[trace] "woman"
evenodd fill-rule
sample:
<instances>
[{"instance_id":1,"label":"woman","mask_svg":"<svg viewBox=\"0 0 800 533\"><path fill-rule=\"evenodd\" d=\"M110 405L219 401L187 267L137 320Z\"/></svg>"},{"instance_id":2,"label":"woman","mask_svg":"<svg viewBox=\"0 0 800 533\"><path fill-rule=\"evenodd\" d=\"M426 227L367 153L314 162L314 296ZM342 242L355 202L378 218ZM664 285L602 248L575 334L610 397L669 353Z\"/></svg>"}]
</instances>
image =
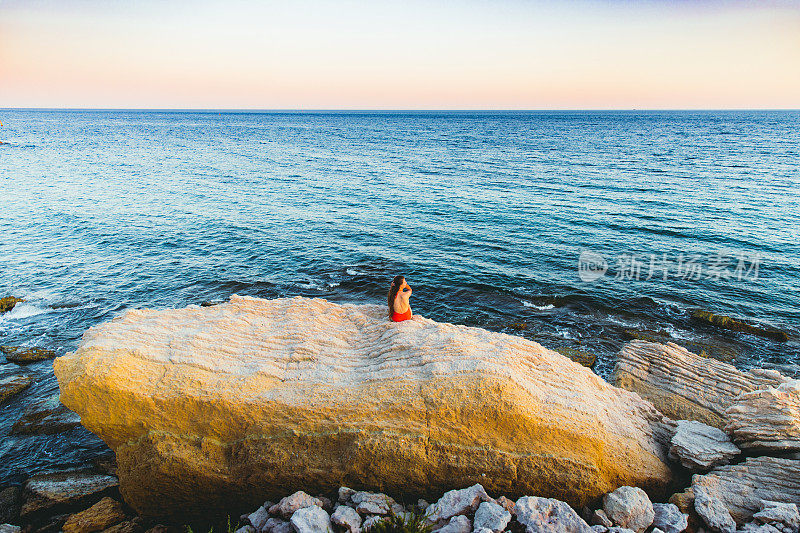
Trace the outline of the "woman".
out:
<instances>
[{"instance_id":1,"label":"woman","mask_svg":"<svg viewBox=\"0 0 800 533\"><path fill-rule=\"evenodd\" d=\"M411 319L412 313L409 303L409 298L412 292L411 288L406 282L404 276L399 275L394 278L391 284L388 296L389 317L394 321L398 322Z\"/></svg>"}]
</instances>

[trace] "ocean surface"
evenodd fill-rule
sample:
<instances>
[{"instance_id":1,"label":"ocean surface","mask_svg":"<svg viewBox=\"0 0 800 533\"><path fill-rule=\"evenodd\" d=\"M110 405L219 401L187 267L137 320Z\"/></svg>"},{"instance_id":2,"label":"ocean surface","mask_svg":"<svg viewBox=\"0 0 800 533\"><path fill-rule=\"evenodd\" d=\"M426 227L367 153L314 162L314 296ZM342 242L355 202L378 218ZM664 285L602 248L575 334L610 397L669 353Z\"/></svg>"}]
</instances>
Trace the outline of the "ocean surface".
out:
<instances>
[{"instance_id":1,"label":"ocean surface","mask_svg":"<svg viewBox=\"0 0 800 533\"><path fill-rule=\"evenodd\" d=\"M342 302L383 303L391 277L403 272L413 289L412 310L429 318L520 335L548 346L596 355L595 372L608 379L619 348L632 337L670 340L744 368L767 367L800 377L800 112L467 112L301 113L0 110L0 295L22 296L27 300L0 317L0 345L43 346L60 354L75 349L84 330L133 308L166 308L226 300L232 293L269 298L302 295ZM0 358L0 378L25 372L36 378L33 386L0 407L0 485L48 469L86 465L108 449L80 426L50 434L18 432L12 425L20 418L58 400L51 360L19 367ZM724 314L789 333L788 342L724 330L690 318L696 308Z\"/></svg>"}]
</instances>

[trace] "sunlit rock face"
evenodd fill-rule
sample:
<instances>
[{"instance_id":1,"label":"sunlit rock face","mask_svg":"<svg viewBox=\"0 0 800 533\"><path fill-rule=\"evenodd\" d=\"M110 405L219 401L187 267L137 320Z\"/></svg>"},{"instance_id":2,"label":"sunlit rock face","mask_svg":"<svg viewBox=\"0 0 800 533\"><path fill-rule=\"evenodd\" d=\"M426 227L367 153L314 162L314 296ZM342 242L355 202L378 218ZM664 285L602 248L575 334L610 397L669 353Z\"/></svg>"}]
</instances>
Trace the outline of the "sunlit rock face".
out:
<instances>
[{"instance_id":1,"label":"sunlit rock face","mask_svg":"<svg viewBox=\"0 0 800 533\"><path fill-rule=\"evenodd\" d=\"M479 482L491 493L519 496L533 494L583 505L622 485L640 486L655 494L663 493L671 478L664 447L670 437L658 412L638 395L613 387L581 365L524 338L429 320L419 315L406 322L391 323L383 306L335 304L321 299L298 298L270 300L233 296L227 304L171 310L135 310L86 332L78 350L54 361L63 403L81 415L82 424L105 440L118 456L121 490L127 502L144 515L196 514L259 505L267 498L302 489L313 494L344 485L396 495L433 495Z\"/></svg>"}]
</instances>

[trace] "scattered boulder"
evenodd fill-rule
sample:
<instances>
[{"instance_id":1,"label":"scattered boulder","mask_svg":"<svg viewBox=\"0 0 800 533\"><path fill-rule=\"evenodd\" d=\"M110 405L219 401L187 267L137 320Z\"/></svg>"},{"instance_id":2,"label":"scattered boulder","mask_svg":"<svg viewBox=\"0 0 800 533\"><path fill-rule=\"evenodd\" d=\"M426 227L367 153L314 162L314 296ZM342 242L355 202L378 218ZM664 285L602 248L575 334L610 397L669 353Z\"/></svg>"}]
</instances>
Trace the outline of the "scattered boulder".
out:
<instances>
[{"instance_id":1,"label":"scattered boulder","mask_svg":"<svg viewBox=\"0 0 800 533\"><path fill-rule=\"evenodd\" d=\"M90 505L118 488L118 479L112 476L90 473L83 471L68 471L31 476L26 483L24 489L25 500L20 513L22 517L45 511L51 512L57 509L82 505Z\"/></svg>"},{"instance_id":2,"label":"scattered boulder","mask_svg":"<svg viewBox=\"0 0 800 533\"><path fill-rule=\"evenodd\" d=\"M468 488L457 490L451 490L447 492L434 504L425 512L430 521L435 522L441 520L448 520L453 516L465 514L469 512L473 512L477 509L481 502L490 501L490 498L481 484L476 484Z\"/></svg>"},{"instance_id":3,"label":"scattered boulder","mask_svg":"<svg viewBox=\"0 0 800 533\"><path fill-rule=\"evenodd\" d=\"M345 503L350 500L350 499L356 492L355 490L347 487L342 486L338 490L338 501L341 503Z\"/></svg>"},{"instance_id":4,"label":"scattered boulder","mask_svg":"<svg viewBox=\"0 0 800 533\"><path fill-rule=\"evenodd\" d=\"M433 531L436 533L471 533L473 529L471 521L467 516L462 515L452 516L445 526Z\"/></svg>"},{"instance_id":5,"label":"scattered boulder","mask_svg":"<svg viewBox=\"0 0 800 533\"><path fill-rule=\"evenodd\" d=\"M2 523L4 524L0 524L0 533L21 533L21 527L6 523Z\"/></svg>"},{"instance_id":6,"label":"scattered boulder","mask_svg":"<svg viewBox=\"0 0 800 533\"><path fill-rule=\"evenodd\" d=\"M555 499L525 496L516 501L515 510L517 521L525 527L527 533L593 533L592 528L566 503Z\"/></svg>"},{"instance_id":7,"label":"scattered boulder","mask_svg":"<svg viewBox=\"0 0 800 533\"><path fill-rule=\"evenodd\" d=\"M342 485L427 497L456 486L484 483L487 490L515 497L527 494L555 497L580 508L623 483L664 495L673 477L664 446L669 437L662 415L638 395L613 387L589 370L532 341L516 336L438 322L419 316L400 325L387 320L384 306L340 304L314 298L261 299L233 296L229 302L209 307L192 306L176 310L133 310L86 332L78 349L53 361L64 405L80 414L83 426L102 438L116 453L124 500L144 516L163 516L178 511L196 517L218 513L237 506L256 507L260 499L303 488L325 493Z\"/></svg>"},{"instance_id":8,"label":"scattered boulder","mask_svg":"<svg viewBox=\"0 0 800 533\"><path fill-rule=\"evenodd\" d=\"M16 304L24 301L24 299L16 297L10 296L0 298L0 314L2 314L12 310Z\"/></svg>"},{"instance_id":9,"label":"scattered boulder","mask_svg":"<svg viewBox=\"0 0 800 533\"><path fill-rule=\"evenodd\" d=\"M760 511L754 514L753 518L760 523L770 525L774 527L783 533L797 533L800 529L800 513L796 504L770 501L762 501Z\"/></svg>"},{"instance_id":10,"label":"scattered boulder","mask_svg":"<svg viewBox=\"0 0 800 533\"><path fill-rule=\"evenodd\" d=\"M738 455L740 451L730 440L725 432L717 428L696 421L680 420L677 424L677 429L672 439L669 455L677 460L686 468L692 471L706 471L715 466L729 463L731 459Z\"/></svg>"},{"instance_id":11,"label":"scattered boulder","mask_svg":"<svg viewBox=\"0 0 800 533\"><path fill-rule=\"evenodd\" d=\"M303 491L297 491L291 495L283 498L276 504L269 508L269 513L273 515L279 515L287 519L291 518L296 511L303 508L314 506L321 508L322 504L321 500L310 495Z\"/></svg>"},{"instance_id":12,"label":"scattered boulder","mask_svg":"<svg viewBox=\"0 0 800 533\"><path fill-rule=\"evenodd\" d=\"M782 342L788 341L789 337L787 333L781 330L751 324L744 321L735 319L728 316L715 314L708 311L698 309L693 311L691 315L693 320L704 322L728 330L741 332L766 338Z\"/></svg>"},{"instance_id":13,"label":"scattered boulder","mask_svg":"<svg viewBox=\"0 0 800 533\"><path fill-rule=\"evenodd\" d=\"M695 474L692 479L692 489L697 500L699 490L708 497L720 502L728 511L739 526L749 521L753 514L761 510L761 500L778 502L800 504L800 459L765 457L748 458L740 464L721 466L704 475ZM695 509L702 515L695 500Z\"/></svg>"},{"instance_id":14,"label":"scattered boulder","mask_svg":"<svg viewBox=\"0 0 800 533\"><path fill-rule=\"evenodd\" d=\"M638 487L623 486L604 496L603 501L603 509L608 518L616 525L633 530L638 533L642 532L652 524L654 519L654 511L652 503L646 493Z\"/></svg>"},{"instance_id":15,"label":"scattered boulder","mask_svg":"<svg viewBox=\"0 0 800 533\"><path fill-rule=\"evenodd\" d=\"M387 519L383 516L370 516L365 519L362 525L362 531L367 532L377 524L382 521Z\"/></svg>"},{"instance_id":16,"label":"scattered boulder","mask_svg":"<svg viewBox=\"0 0 800 533\"><path fill-rule=\"evenodd\" d=\"M62 528L63 533L91 533L104 530L116 524L125 521L127 517L121 504L117 501L109 497L105 497L89 508L78 513L72 515L67 519Z\"/></svg>"},{"instance_id":17,"label":"scattered boulder","mask_svg":"<svg viewBox=\"0 0 800 533\"><path fill-rule=\"evenodd\" d=\"M362 522L361 517L357 511L352 508L345 505L340 505L336 509L331 517L332 523L344 529L348 533L359 533Z\"/></svg>"},{"instance_id":18,"label":"scattered boulder","mask_svg":"<svg viewBox=\"0 0 800 533\"><path fill-rule=\"evenodd\" d=\"M500 505L489 501L484 501L479 505L474 517L474 529L488 529L495 533L500 533L505 529L512 517L510 512Z\"/></svg>"},{"instance_id":19,"label":"scattered boulder","mask_svg":"<svg viewBox=\"0 0 800 533\"><path fill-rule=\"evenodd\" d=\"M688 514L681 512L675 504L669 503L653 503L654 517L652 525L664 533L680 533L686 530L688 526Z\"/></svg>"},{"instance_id":20,"label":"scattered boulder","mask_svg":"<svg viewBox=\"0 0 800 533\"><path fill-rule=\"evenodd\" d=\"M333 531L328 513L319 506L315 505L311 505L297 510L292 514L290 521L292 526L297 533L333 533Z\"/></svg>"},{"instance_id":21,"label":"scattered boulder","mask_svg":"<svg viewBox=\"0 0 800 533\"><path fill-rule=\"evenodd\" d=\"M776 387L745 393L737 397L726 411L727 422L725 429L742 448L774 452L789 452L800 451L800 380L791 380Z\"/></svg>"},{"instance_id":22,"label":"scattered boulder","mask_svg":"<svg viewBox=\"0 0 800 533\"><path fill-rule=\"evenodd\" d=\"M384 515L388 514L394 501L384 494L361 491L353 494L350 499L356 506L356 511L360 514L364 515L369 514L375 514Z\"/></svg>"},{"instance_id":23,"label":"scattered boulder","mask_svg":"<svg viewBox=\"0 0 800 533\"><path fill-rule=\"evenodd\" d=\"M56 356L55 351L36 347L1 346L0 345L0 350L4 353L7 361L19 364L25 364L45 360L52 359Z\"/></svg>"},{"instance_id":24,"label":"scattered boulder","mask_svg":"<svg viewBox=\"0 0 800 533\"><path fill-rule=\"evenodd\" d=\"M0 378L0 404L4 403L12 397L18 394L29 387L33 381L32 377L25 375L16 375L3 378Z\"/></svg>"},{"instance_id":25,"label":"scattered boulder","mask_svg":"<svg viewBox=\"0 0 800 533\"><path fill-rule=\"evenodd\" d=\"M653 403L658 410L674 420L696 420L721 429L725 426L727 410L738 395L761 389L776 387L790 380L774 370L758 369L743 372L726 363L698 356L673 343L662 344L635 340L626 344L619 353L614 372L614 381L617 386L637 393L645 399Z\"/></svg>"},{"instance_id":26,"label":"scattered boulder","mask_svg":"<svg viewBox=\"0 0 800 533\"><path fill-rule=\"evenodd\" d=\"M709 527L714 531L722 533L735 533L737 524L722 500L716 498L712 496L702 487L694 487L695 501L695 509Z\"/></svg>"},{"instance_id":27,"label":"scattered boulder","mask_svg":"<svg viewBox=\"0 0 800 533\"><path fill-rule=\"evenodd\" d=\"M270 518L270 511L262 505L255 511L247 516L248 521L256 530L260 532L266 530L265 526ZM288 514L291 516L291 513Z\"/></svg>"}]
</instances>

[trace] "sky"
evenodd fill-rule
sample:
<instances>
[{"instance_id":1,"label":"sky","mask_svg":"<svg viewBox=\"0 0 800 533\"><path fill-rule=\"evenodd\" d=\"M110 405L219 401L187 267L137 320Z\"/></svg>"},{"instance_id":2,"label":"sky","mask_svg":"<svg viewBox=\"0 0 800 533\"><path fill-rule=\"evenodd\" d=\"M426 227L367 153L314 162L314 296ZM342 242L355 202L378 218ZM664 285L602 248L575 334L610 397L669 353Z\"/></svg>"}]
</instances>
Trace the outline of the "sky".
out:
<instances>
[{"instance_id":1,"label":"sky","mask_svg":"<svg viewBox=\"0 0 800 533\"><path fill-rule=\"evenodd\" d=\"M654 109L800 108L800 1L725 1L477 0L329 1L181 0L0 0L0 107L259 109Z\"/></svg>"}]
</instances>

